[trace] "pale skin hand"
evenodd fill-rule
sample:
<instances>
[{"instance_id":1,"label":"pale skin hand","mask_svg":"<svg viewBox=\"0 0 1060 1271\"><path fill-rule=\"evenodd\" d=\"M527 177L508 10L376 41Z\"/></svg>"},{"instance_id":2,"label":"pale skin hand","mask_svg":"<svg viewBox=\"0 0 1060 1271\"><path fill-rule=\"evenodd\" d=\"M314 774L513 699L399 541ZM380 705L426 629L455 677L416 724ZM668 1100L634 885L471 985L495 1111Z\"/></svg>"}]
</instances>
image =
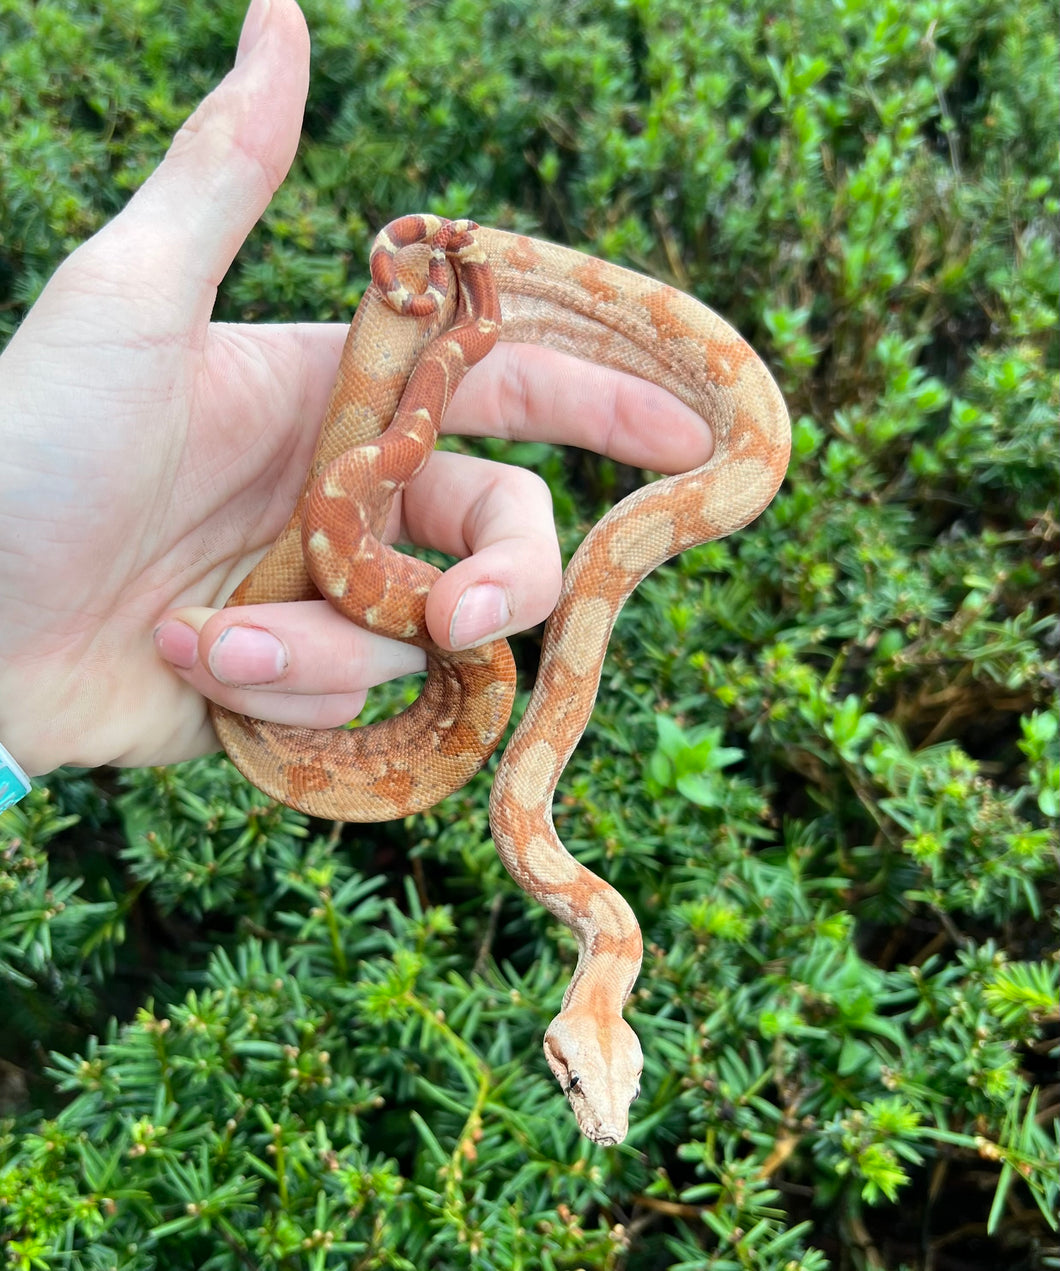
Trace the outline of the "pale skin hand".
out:
<instances>
[{"instance_id":1,"label":"pale skin hand","mask_svg":"<svg viewBox=\"0 0 1060 1271\"><path fill-rule=\"evenodd\" d=\"M164 161L120 215L63 263L0 360L0 740L32 775L65 763L137 765L172 762L216 749L203 696L239 711L282 722L331 727L357 715L368 687L422 667L420 652L365 634L319 603L216 610L285 523L308 465L345 334L344 325L211 325L216 287L293 160L308 82L308 33L295 0L254 0L247 16L235 68L181 129ZM547 490L535 475L505 466L439 453L395 510L390 536L432 546L463 558L442 577L428 599L428 621L436 641L448 648L529 627L546 617L558 595L560 565ZM447 432L569 442L664 472L704 462L713 445L705 424L667 393L639 381L534 348L501 345L465 378L444 424Z\"/></svg>"}]
</instances>

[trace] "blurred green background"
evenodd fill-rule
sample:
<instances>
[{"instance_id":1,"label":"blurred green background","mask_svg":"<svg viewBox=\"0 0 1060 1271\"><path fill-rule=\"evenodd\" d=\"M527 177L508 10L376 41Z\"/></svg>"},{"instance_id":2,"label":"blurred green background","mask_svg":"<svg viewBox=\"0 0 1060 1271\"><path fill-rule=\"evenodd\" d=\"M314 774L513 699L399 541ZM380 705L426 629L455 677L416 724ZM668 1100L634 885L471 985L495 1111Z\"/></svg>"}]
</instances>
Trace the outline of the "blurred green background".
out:
<instances>
[{"instance_id":1,"label":"blurred green background","mask_svg":"<svg viewBox=\"0 0 1060 1271\"><path fill-rule=\"evenodd\" d=\"M488 841L486 774L429 814L385 826L325 826L268 804L217 758L157 771L59 772L0 820L0 1248L7 1268L590 1268L610 1271L1057 1268L1057 937L1057 6L1042 0L794 0L784 7L677 0L305 3L314 62L303 143L293 170L224 283L215 316L230 320L347 320L364 286L373 232L396 214L427 210L555 239L666 279L724 313L760 351L786 394L795 430L789 479L767 514L735 539L693 550L643 584L618 624L594 721L561 786L556 822L574 853L620 888L644 924L646 963L630 1012L648 1057L628 1144L604 1151L581 1140L539 1052L575 957L571 937L513 887ZM0 0L0 339L8 336L61 258L122 207L233 56L243 9L224 0ZM484 442L467 448L538 469L552 484L564 547L645 475L552 447ZM515 641L529 683L540 633ZM398 684L371 699L385 713L411 691Z\"/></svg>"}]
</instances>

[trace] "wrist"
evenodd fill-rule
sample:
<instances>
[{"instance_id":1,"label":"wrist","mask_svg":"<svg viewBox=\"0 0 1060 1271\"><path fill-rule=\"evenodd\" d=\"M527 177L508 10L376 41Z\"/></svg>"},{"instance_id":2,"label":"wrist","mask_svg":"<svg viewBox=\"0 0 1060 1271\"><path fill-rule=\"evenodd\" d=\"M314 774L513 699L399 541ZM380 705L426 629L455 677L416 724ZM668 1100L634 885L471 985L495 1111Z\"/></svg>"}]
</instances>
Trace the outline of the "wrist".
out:
<instances>
[{"instance_id":1,"label":"wrist","mask_svg":"<svg viewBox=\"0 0 1060 1271\"><path fill-rule=\"evenodd\" d=\"M11 663L0 663L0 743L22 772L31 778L51 772L63 762L56 750L61 728L59 711L50 709L39 700L36 685L32 678ZM45 727L40 727L37 721L47 721Z\"/></svg>"}]
</instances>

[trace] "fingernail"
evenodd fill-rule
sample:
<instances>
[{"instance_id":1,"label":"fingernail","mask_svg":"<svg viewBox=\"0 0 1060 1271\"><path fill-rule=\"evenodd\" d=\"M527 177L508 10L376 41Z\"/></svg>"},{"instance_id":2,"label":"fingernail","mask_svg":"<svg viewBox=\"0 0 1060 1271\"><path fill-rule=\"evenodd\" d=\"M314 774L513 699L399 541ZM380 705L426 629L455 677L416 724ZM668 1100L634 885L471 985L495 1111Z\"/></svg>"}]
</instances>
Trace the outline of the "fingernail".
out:
<instances>
[{"instance_id":1,"label":"fingernail","mask_svg":"<svg viewBox=\"0 0 1060 1271\"><path fill-rule=\"evenodd\" d=\"M197 650L198 634L190 625L178 620L166 620L154 630L153 637L156 649L161 657L175 667L186 670L191 669L197 661Z\"/></svg>"},{"instance_id":2,"label":"fingernail","mask_svg":"<svg viewBox=\"0 0 1060 1271\"><path fill-rule=\"evenodd\" d=\"M495 636L497 632L507 624L511 616L505 591L496 584L486 583L472 586L463 594L457 604L450 626L450 642L455 649L467 648Z\"/></svg>"},{"instance_id":3,"label":"fingernail","mask_svg":"<svg viewBox=\"0 0 1060 1271\"><path fill-rule=\"evenodd\" d=\"M242 27L235 58L236 66L252 50L259 40L265 30L272 0L251 0Z\"/></svg>"},{"instance_id":4,"label":"fingernail","mask_svg":"<svg viewBox=\"0 0 1060 1271\"><path fill-rule=\"evenodd\" d=\"M214 643L208 657L209 669L216 679L231 686L238 687L275 681L287 671L288 657L285 646L271 633L259 628L238 625L227 628Z\"/></svg>"}]
</instances>

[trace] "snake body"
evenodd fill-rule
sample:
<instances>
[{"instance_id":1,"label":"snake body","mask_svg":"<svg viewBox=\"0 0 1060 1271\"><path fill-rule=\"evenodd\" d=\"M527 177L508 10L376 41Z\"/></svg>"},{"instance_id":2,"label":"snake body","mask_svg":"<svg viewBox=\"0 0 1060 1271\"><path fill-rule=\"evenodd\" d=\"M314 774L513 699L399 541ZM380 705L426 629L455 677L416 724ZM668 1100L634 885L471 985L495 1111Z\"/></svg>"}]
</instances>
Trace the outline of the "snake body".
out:
<instances>
[{"instance_id":1,"label":"snake body","mask_svg":"<svg viewBox=\"0 0 1060 1271\"><path fill-rule=\"evenodd\" d=\"M635 1033L621 1015L641 964L641 935L633 912L613 888L574 860L557 837L550 812L558 780L592 713L609 636L623 603L640 581L669 556L742 528L770 502L786 470L790 435L786 407L763 362L730 326L699 302L662 283L565 248L465 222L413 215L392 223L378 238L372 252L373 281L354 317L310 472L286 530L231 598L232 605L325 596L351 619L376 632L416 643L427 651L428 680L416 703L392 719L354 730L314 730L263 723L211 706L214 727L231 758L256 786L285 803L319 817L353 821L386 820L429 807L465 783L485 762L505 729L514 697L515 669L504 641L454 655L432 644L423 618L425 599L438 571L379 543L391 500L426 461L458 379L497 339L543 345L652 381L684 401L710 423L716 442L712 459L698 468L648 484L621 501L588 534L565 570L560 599L546 627L539 671L530 702L500 761L489 806L496 849L516 883L573 930L580 948L577 967L544 1041L545 1055L587 1137L604 1146L620 1143L627 1133L629 1105L638 1093L643 1058Z\"/></svg>"}]
</instances>

